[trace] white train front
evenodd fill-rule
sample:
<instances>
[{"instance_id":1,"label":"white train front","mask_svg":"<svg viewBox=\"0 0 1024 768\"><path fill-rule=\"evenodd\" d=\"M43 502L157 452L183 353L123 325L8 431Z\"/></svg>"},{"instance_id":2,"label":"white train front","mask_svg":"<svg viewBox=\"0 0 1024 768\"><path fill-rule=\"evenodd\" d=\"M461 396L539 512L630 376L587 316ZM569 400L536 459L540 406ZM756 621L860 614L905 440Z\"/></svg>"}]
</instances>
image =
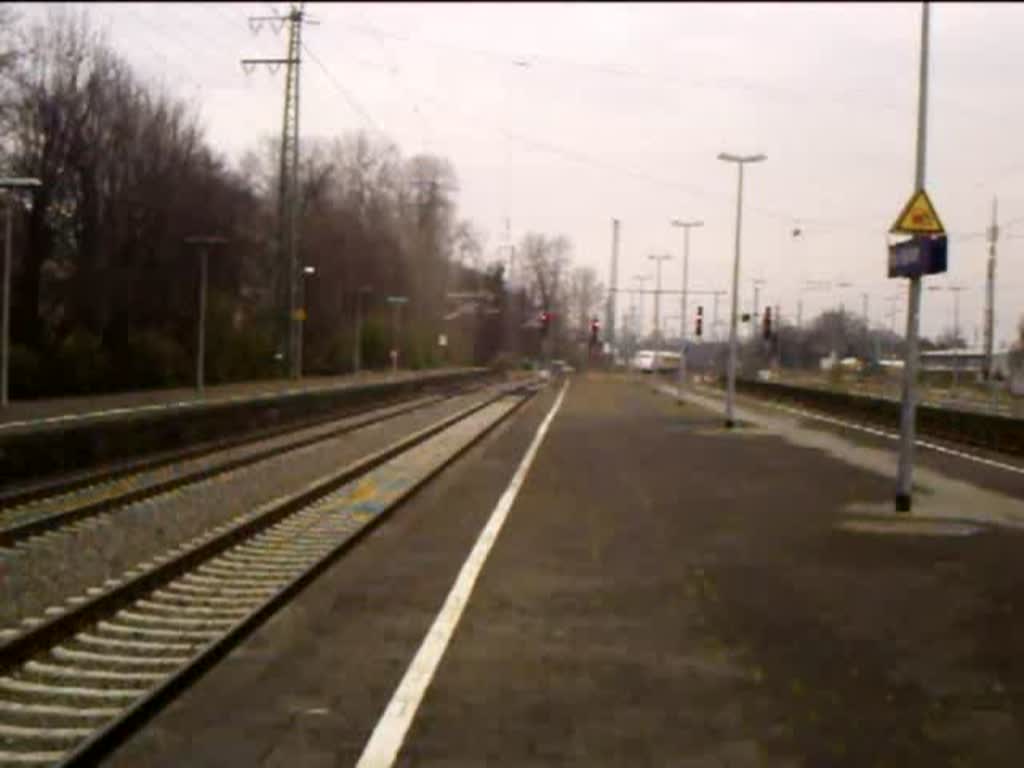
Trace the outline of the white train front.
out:
<instances>
[{"instance_id":1,"label":"white train front","mask_svg":"<svg viewBox=\"0 0 1024 768\"><path fill-rule=\"evenodd\" d=\"M659 372L669 372L678 370L680 363L680 357L679 353L663 351L645 350L639 350L634 355L632 365L634 369L646 373Z\"/></svg>"}]
</instances>

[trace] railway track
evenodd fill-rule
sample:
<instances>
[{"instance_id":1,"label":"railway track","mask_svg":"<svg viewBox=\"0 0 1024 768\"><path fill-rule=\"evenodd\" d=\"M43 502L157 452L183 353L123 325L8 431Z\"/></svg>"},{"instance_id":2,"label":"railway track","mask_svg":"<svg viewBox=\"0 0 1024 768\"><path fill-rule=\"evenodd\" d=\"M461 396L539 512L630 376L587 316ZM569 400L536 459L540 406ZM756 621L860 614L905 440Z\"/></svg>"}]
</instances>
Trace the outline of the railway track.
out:
<instances>
[{"instance_id":1,"label":"railway track","mask_svg":"<svg viewBox=\"0 0 1024 768\"><path fill-rule=\"evenodd\" d=\"M50 615L45 621L0 645L0 766L90 765L123 740L312 579L373 525L522 405L541 387L540 383L498 386L493 394L311 484L300 491L214 529L186 545L164 553Z\"/></svg>"},{"instance_id":2,"label":"railway track","mask_svg":"<svg viewBox=\"0 0 1024 768\"><path fill-rule=\"evenodd\" d=\"M117 468L108 473L94 475L88 484L53 485L51 494L41 495L36 491L21 501L16 494L0 507L0 547L14 547L28 540L92 518L120 507L165 493L333 438L478 389L485 384L475 384L449 389L442 394L433 394L355 414L337 415L309 424L279 428L270 433L205 447L143 463L130 472Z\"/></svg>"}]
</instances>

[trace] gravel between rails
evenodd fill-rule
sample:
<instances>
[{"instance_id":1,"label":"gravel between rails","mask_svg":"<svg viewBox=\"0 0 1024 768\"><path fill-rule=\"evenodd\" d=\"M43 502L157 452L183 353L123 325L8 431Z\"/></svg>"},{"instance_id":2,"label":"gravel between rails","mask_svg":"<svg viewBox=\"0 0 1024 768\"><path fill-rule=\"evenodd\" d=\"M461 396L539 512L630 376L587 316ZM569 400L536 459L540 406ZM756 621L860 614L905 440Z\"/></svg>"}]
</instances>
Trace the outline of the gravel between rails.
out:
<instances>
[{"instance_id":1,"label":"gravel between rails","mask_svg":"<svg viewBox=\"0 0 1024 768\"><path fill-rule=\"evenodd\" d=\"M232 447L106 480L98 480L90 485L28 501L20 504L0 507L0 526L10 526L37 520L89 503L111 500L131 491L139 491L206 470L214 469L230 462L254 458L271 451L278 452L304 441L326 437L332 432L375 414L381 416L413 407L421 407L439 401L437 394L379 407L361 413L347 414L320 424L291 430L276 436L254 440Z\"/></svg>"},{"instance_id":2,"label":"gravel between rails","mask_svg":"<svg viewBox=\"0 0 1024 768\"><path fill-rule=\"evenodd\" d=\"M183 545L212 528L223 525L261 504L295 491L313 480L472 404L481 402L492 396L495 388L489 387L324 441L128 505L21 543L15 549L0 551L0 627L6 626L8 634L20 623L35 624L46 610L141 565L157 555Z\"/></svg>"}]
</instances>

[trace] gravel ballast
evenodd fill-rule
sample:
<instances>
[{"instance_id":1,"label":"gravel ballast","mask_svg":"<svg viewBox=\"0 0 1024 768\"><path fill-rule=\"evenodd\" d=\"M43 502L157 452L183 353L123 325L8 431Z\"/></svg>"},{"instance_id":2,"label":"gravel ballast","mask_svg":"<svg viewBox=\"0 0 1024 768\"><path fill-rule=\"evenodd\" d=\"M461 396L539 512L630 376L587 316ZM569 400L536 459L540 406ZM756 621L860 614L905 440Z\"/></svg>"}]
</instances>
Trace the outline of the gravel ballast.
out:
<instances>
[{"instance_id":1,"label":"gravel ballast","mask_svg":"<svg viewBox=\"0 0 1024 768\"><path fill-rule=\"evenodd\" d=\"M489 388L438 403L222 474L129 505L19 544L15 549L0 551L0 627L6 627L8 635L19 623L40 619L47 607L58 605L164 552L275 499L296 492L304 486L441 419L493 395L493 389Z\"/></svg>"}]
</instances>

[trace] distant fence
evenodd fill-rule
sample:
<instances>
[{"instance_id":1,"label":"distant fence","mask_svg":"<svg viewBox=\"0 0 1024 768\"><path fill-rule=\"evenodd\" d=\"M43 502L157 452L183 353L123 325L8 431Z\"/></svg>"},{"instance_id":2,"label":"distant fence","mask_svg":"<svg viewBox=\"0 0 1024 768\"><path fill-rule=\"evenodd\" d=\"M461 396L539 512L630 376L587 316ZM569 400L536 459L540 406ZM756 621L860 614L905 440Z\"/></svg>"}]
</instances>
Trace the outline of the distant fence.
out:
<instances>
[{"instance_id":1,"label":"distant fence","mask_svg":"<svg viewBox=\"0 0 1024 768\"><path fill-rule=\"evenodd\" d=\"M1013 455L1024 456L1024 419L984 413L948 409L927 405L919 405L917 409L916 429L919 434L994 450ZM833 414L846 416L895 429L899 429L900 403L892 400L794 385L745 379L736 381L737 391L778 401L801 404Z\"/></svg>"}]
</instances>

